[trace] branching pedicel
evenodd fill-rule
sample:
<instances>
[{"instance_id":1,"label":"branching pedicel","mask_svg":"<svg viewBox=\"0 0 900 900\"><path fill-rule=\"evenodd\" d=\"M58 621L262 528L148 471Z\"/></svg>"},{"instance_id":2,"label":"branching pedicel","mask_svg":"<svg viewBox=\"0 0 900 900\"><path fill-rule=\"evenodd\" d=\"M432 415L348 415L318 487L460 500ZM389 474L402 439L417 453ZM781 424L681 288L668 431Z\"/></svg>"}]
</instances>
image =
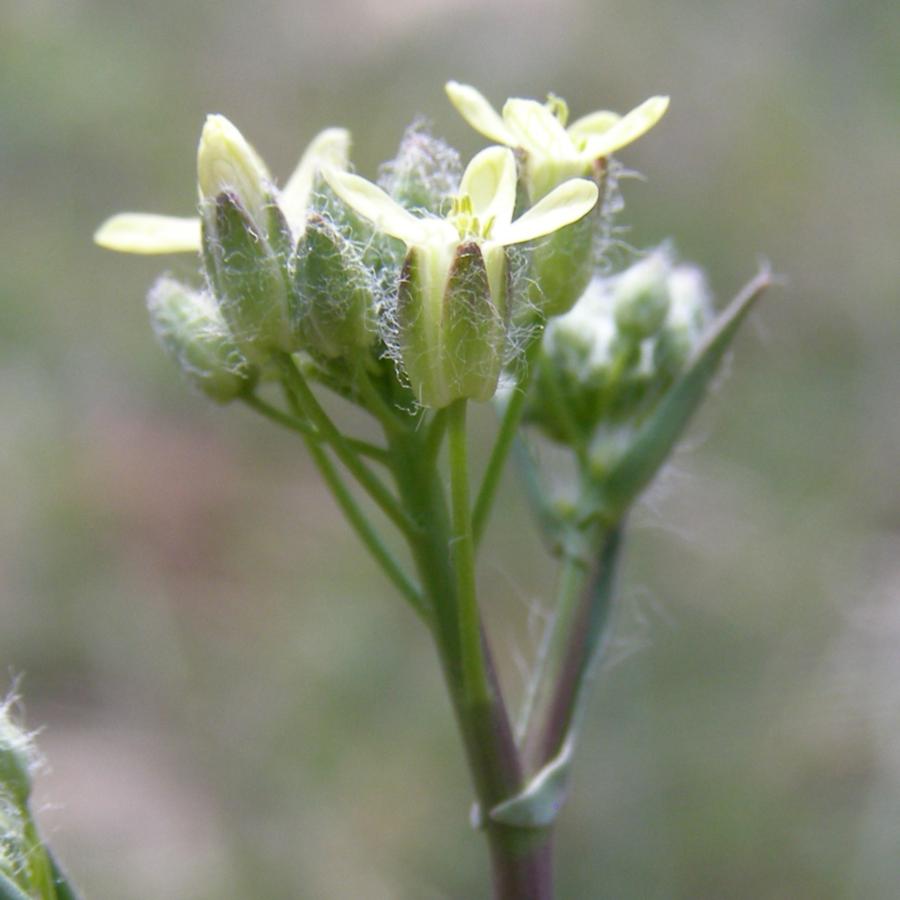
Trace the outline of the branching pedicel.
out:
<instances>
[{"instance_id":1,"label":"branching pedicel","mask_svg":"<svg viewBox=\"0 0 900 900\"><path fill-rule=\"evenodd\" d=\"M448 96L469 123L497 144L477 154L458 178L456 152L417 129L408 134L379 187L348 170L348 132L332 128L316 138L281 191L257 154L225 118L211 115L203 130L198 153L199 220L132 214L116 216L97 231L96 242L111 249L139 253L200 252L205 278L196 289L163 277L150 292L149 312L162 344L197 387L221 404L237 399L299 435L358 536L434 637L470 766L477 799L475 819L490 843L495 897L547 899L552 895L551 837L565 794L587 679L605 635L626 513L661 466L681 433L743 318L769 281L763 272L721 314L715 315L701 272L658 249L618 276L601 278L596 236L609 226L603 219L609 156L648 131L666 111L667 98L652 98L625 116L598 111L569 124L565 102L511 99L498 114L474 88L450 82ZM561 588L516 732L495 672L491 638L483 629L475 578L478 550L506 459L516 443L525 481L550 552L562 566ZM467 453L466 406L493 399L501 416L495 444L476 489ZM528 447L537 439L554 441L572 455L575 477L562 493L550 490ZM326 409L329 392L353 402L379 423L384 442L375 444L344 434ZM381 536L384 527L397 528L409 550L409 562L395 557ZM357 490L369 496L386 520L377 526L357 499Z\"/></svg>"}]
</instances>

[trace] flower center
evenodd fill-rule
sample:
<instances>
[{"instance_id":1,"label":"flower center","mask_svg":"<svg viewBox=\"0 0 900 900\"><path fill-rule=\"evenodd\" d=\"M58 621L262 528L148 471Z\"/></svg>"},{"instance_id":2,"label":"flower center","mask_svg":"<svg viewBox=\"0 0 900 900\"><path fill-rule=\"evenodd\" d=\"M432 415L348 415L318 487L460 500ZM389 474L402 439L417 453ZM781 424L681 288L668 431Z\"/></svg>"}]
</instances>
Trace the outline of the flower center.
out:
<instances>
[{"instance_id":1,"label":"flower center","mask_svg":"<svg viewBox=\"0 0 900 900\"><path fill-rule=\"evenodd\" d=\"M491 215L485 219L479 218L474 212L471 197L465 193L453 196L451 210L447 220L456 228L461 240L472 239L472 238L484 240L489 238L496 216Z\"/></svg>"}]
</instances>

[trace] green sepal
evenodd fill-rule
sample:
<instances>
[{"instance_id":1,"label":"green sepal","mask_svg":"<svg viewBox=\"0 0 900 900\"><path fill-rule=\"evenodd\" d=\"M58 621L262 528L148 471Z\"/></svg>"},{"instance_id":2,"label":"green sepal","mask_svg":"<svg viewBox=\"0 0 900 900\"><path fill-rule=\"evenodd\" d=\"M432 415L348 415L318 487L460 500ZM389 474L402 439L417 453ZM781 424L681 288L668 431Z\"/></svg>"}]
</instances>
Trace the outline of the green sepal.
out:
<instances>
[{"instance_id":1,"label":"green sepal","mask_svg":"<svg viewBox=\"0 0 900 900\"><path fill-rule=\"evenodd\" d=\"M501 368L505 335L505 325L491 292L484 258L478 244L472 242L459 245L452 262L443 299L442 321L443 339L442 357L451 400L466 398L484 402L494 396Z\"/></svg>"},{"instance_id":2,"label":"green sepal","mask_svg":"<svg viewBox=\"0 0 900 900\"><path fill-rule=\"evenodd\" d=\"M765 270L752 280L718 317L702 342L696 349L691 362L662 398L659 404L638 429L627 452L604 476L600 485L603 517L610 521L617 521L633 501L653 478L670 453L705 394L708 386L723 356L745 318L771 281L770 273Z\"/></svg>"},{"instance_id":3,"label":"green sepal","mask_svg":"<svg viewBox=\"0 0 900 900\"><path fill-rule=\"evenodd\" d=\"M204 257L209 259L214 271L211 281L216 291L222 313L240 349L251 362L264 363L274 351L291 352L294 342L288 319L287 305L288 295L287 273L283 262L233 194L225 191L215 199L214 229L204 228Z\"/></svg>"},{"instance_id":4,"label":"green sepal","mask_svg":"<svg viewBox=\"0 0 900 900\"><path fill-rule=\"evenodd\" d=\"M427 300L425 277L427 267L422 258L423 251L417 248L411 248L405 259L398 284L397 317L399 344L404 372L417 402L424 406L445 406L448 402L446 385L444 380L440 341L440 323Z\"/></svg>"},{"instance_id":5,"label":"green sepal","mask_svg":"<svg viewBox=\"0 0 900 900\"><path fill-rule=\"evenodd\" d=\"M349 357L371 346L376 336L371 275L354 246L320 215L312 213L307 220L305 232L298 245L293 265L295 290L293 294L291 318L294 329L301 334L305 349L325 358Z\"/></svg>"},{"instance_id":6,"label":"green sepal","mask_svg":"<svg viewBox=\"0 0 900 900\"><path fill-rule=\"evenodd\" d=\"M490 819L500 824L521 828L543 828L552 825L566 800L573 752L573 740L565 740L560 753L537 772L519 793L495 806L489 812Z\"/></svg>"},{"instance_id":7,"label":"green sepal","mask_svg":"<svg viewBox=\"0 0 900 900\"><path fill-rule=\"evenodd\" d=\"M568 311L586 290L594 271L594 236L599 213L595 211L537 241L532 248L530 270L532 281L528 294L528 309L524 312L535 311L544 319L560 315Z\"/></svg>"},{"instance_id":8,"label":"green sepal","mask_svg":"<svg viewBox=\"0 0 900 900\"><path fill-rule=\"evenodd\" d=\"M267 204L265 208L265 229L268 242L275 256L281 261L283 266L287 265L294 251L294 237L290 225L277 201L273 195L267 194Z\"/></svg>"}]
</instances>

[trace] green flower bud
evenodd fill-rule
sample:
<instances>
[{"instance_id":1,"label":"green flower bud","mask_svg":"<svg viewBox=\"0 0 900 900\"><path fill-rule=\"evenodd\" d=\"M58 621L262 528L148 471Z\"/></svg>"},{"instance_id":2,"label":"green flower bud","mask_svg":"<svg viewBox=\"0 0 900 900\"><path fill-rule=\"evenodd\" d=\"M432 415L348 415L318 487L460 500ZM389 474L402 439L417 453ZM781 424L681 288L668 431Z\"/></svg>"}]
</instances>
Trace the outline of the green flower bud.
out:
<instances>
[{"instance_id":1,"label":"green flower bud","mask_svg":"<svg viewBox=\"0 0 900 900\"><path fill-rule=\"evenodd\" d=\"M253 363L263 364L274 351L292 352L297 347L289 319L288 306L290 290L286 261L270 242L267 233L253 221L236 196L229 192L224 192L217 197L213 206L204 208L203 249L208 275L218 300L222 314L241 352ZM270 230L282 249L285 245L286 238L280 226ZM266 217L269 222L279 220L276 213Z\"/></svg>"},{"instance_id":2,"label":"green flower bud","mask_svg":"<svg viewBox=\"0 0 900 900\"><path fill-rule=\"evenodd\" d=\"M617 280L615 291L615 317L617 326L623 334L638 341L654 335L665 320L669 307L668 277L671 269L669 261L663 252L656 252L625 271Z\"/></svg>"},{"instance_id":3,"label":"green flower bud","mask_svg":"<svg viewBox=\"0 0 900 900\"><path fill-rule=\"evenodd\" d=\"M460 180L462 169L458 153L446 143L428 133L421 123L414 123L406 132L401 141L396 158L382 167L378 183L398 203L409 210L436 215L446 214Z\"/></svg>"},{"instance_id":4,"label":"green flower bud","mask_svg":"<svg viewBox=\"0 0 900 900\"><path fill-rule=\"evenodd\" d=\"M153 328L163 348L175 361L191 382L210 398L219 403L227 403L252 387L257 373L240 352L213 298L207 293L195 292L169 277L162 277L155 283L148 296L148 308Z\"/></svg>"},{"instance_id":5,"label":"green flower bud","mask_svg":"<svg viewBox=\"0 0 900 900\"><path fill-rule=\"evenodd\" d=\"M687 327L683 317L690 303L681 285L677 311L673 294L674 273L666 250L655 253L616 279L596 279L569 312L550 321L546 328L526 416L555 440L584 447L597 443L598 429L620 433L637 425L648 415L672 380L669 369L658 364L661 355L674 364L672 354ZM708 320L701 316L696 321L701 330ZM696 339L692 331L689 351Z\"/></svg>"},{"instance_id":6,"label":"green flower bud","mask_svg":"<svg viewBox=\"0 0 900 900\"><path fill-rule=\"evenodd\" d=\"M681 265L672 270L668 280L670 307L665 323L657 334L653 357L654 367L667 378L671 379L677 376L688 362L714 316L714 310L709 290L701 269L688 265Z\"/></svg>"},{"instance_id":7,"label":"green flower bud","mask_svg":"<svg viewBox=\"0 0 900 900\"><path fill-rule=\"evenodd\" d=\"M584 292L590 282L594 269L594 242L597 214L596 210L581 219L553 233L534 245L531 256L530 272L532 281L529 293L529 306L544 318L551 318L567 312Z\"/></svg>"},{"instance_id":8,"label":"green flower bud","mask_svg":"<svg viewBox=\"0 0 900 900\"><path fill-rule=\"evenodd\" d=\"M376 336L371 275L356 248L322 217L311 213L307 220L305 232L298 245L294 263L294 281L296 289L293 297L292 320L295 331L301 333L305 347L315 354L328 358L348 357L371 346Z\"/></svg>"}]
</instances>

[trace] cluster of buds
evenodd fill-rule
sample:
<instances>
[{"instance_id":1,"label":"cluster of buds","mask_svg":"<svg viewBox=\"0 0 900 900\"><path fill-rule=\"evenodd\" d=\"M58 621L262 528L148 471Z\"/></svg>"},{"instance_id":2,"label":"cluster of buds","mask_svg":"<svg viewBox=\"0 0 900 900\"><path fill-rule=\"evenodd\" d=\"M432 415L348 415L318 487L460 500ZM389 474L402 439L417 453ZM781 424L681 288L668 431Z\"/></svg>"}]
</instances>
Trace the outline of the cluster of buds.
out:
<instances>
[{"instance_id":1,"label":"cluster of buds","mask_svg":"<svg viewBox=\"0 0 900 900\"><path fill-rule=\"evenodd\" d=\"M315 208L322 167L347 166L349 135L339 128L322 132L311 144L282 191L277 189L261 157L226 118L209 115L201 135L197 157L199 218L186 219L135 213L120 214L105 222L94 238L101 246L125 252L148 254L194 251L202 254L206 285L197 291L165 275L152 287L148 299L151 320L163 346L197 387L217 402L227 402L252 389L276 353L304 352L327 360L364 351L374 342L372 275L354 245Z\"/></svg>"},{"instance_id":2,"label":"cluster of buds","mask_svg":"<svg viewBox=\"0 0 900 900\"><path fill-rule=\"evenodd\" d=\"M594 250L606 157L650 129L666 110L666 98L653 98L624 117L597 112L566 127L567 109L562 101L509 100L500 116L474 88L450 82L449 98L476 129L501 144L479 152L459 175L454 151L433 152L436 144L411 131L381 188L348 170L349 134L332 128L317 136L283 189L279 191L260 156L226 118L208 116L198 147L199 218L184 219L132 213L115 216L98 230L96 242L110 249L140 253L201 252L206 285L196 290L165 276L150 290L150 314L162 344L196 386L219 403L250 393L278 355L303 353L324 370L347 374L390 357L396 362L398 379L422 407L442 408L460 399L487 400L495 394L501 369L511 359L514 329L524 320L545 320L568 310L588 284L595 268ZM517 246L517 267L526 277L512 278L509 248Z\"/></svg>"},{"instance_id":3,"label":"cluster of buds","mask_svg":"<svg viewBox=\"0 0 900 900\"><path fill-rule=\"evenodd\" d=\"M611 432L632 431L645 419L683 369L713 318L713 305L701 271L689 265L674 265L669 251L660 248L616 277L594 279L586 292L569 312L552 320L546 327L525 416L553 440L588 450L594 445L597 465L600 469Z\"/></svg>"},{"instance_id":4,"label":"cluster of buds","mask_svg":"<svg viewBox=\"0 0 900 900\"><path fill-rule=\"evenodd\" d=\"M664 247L651 253L616 277L595 279L571 311L548 324L539 351L525 409L525 421L573 452L577 466L577 509L564 496L559 509L574 524L617 521L657 472L693 414L741 322L770 281L764 270L724 311L716 314L703 273L693 265L676 264L669 249Z\"/></svg>"}]
</instances>

